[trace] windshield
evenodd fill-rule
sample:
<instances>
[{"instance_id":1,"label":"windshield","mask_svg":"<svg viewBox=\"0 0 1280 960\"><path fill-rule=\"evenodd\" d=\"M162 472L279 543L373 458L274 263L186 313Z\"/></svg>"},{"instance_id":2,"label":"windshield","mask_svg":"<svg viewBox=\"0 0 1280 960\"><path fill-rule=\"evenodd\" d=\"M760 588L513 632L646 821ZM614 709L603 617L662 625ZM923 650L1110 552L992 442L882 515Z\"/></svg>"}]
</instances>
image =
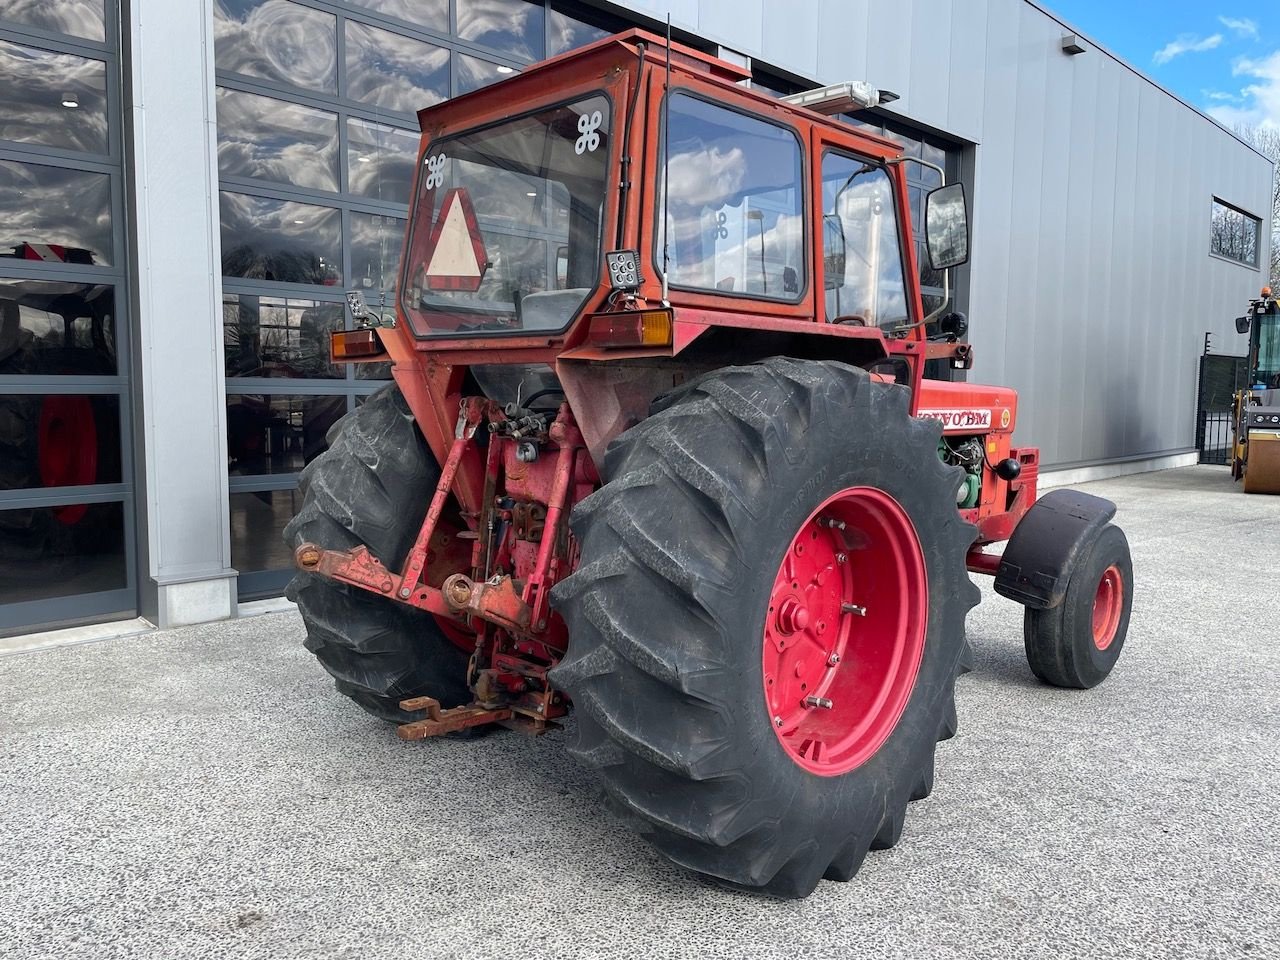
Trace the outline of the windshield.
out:
<instances>
[{"instance_id":1,"label":"windshield","mask_svg":"<svg viewBox=\"0 0 1280 960\"><path fill-rule=\"evenodd\" d=\"M568 325L598 281L611 113L608 98L598 94L473 132L439 140L427 149L419 175L408 254L403 265L402 308L418 336L561 331Z\"/></svg>"},{"instance_id":2,"label":"windshield","mask_svg":"<svg viewBox=\"0 0 1280 960\"><path fill-rule=\"evenodd\" d=\"M1254 382L1280 388L1280 313L1264 314L1255 317L1259 333L1257 367L1254 373Z\"/></svg>"}]
</instances>

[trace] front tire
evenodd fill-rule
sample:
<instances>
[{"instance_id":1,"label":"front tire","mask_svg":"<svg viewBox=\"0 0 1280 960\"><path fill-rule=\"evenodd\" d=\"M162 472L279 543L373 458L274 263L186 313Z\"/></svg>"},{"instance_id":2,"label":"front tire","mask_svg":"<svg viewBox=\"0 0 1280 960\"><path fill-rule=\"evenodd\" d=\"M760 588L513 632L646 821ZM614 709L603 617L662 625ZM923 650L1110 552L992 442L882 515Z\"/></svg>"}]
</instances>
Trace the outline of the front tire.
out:
<instances>
[{"instance_id":1,"label":"front tire","mask_svg":"<svg viewBox=\"0 0 1280 960\"><path fill-rule=\"evenodd\" d=\"M1126 638L1132 604L1133 569L1127 538L1119 527L1107 525L1098 534L1088 552L1072 572L1064 598L1057 606L1047 609L1026 609L1024 613L1024 641L1028 662L1034 674L1044 683L1065 688L1088 689L1100 684L1109 674L1118 660Z\"/></svg>"},{"instance_id":2,"label":"front tire","mask_svg":"<svg viewBox=\"0 0 1280 960\"><path fill-rule=\"evenodd\" d=\"M606 455L607 484L577 507L571 519L583 556L578 570L555 589L553 599L569 626L570 648L551 679L571 695L578 717L576 742L569 749L600 774L606 790L645 837L673 861L732 885L786 897L806 897L821 878L848 880L870 849L892 846L900 836L907 802L927 795L932 786L935 743L955 734L954 679L965 663L964 615L979 599L963 561L975 533L954 508L955 473L937 459L938 424L908 416L909 393L844 364L777 359L710 373L656 404L652 416L614 441ZM838 690L839 670L876 663L876 650L859 645L864 623L871 636L895 642L902 669L882 657L885 698L898 683L901 703L881 717L870 701L842 713L839 701L823 716L841 725L826 766L802 745L807 713L796 702L804 677L818 676L814 696ZM778 639L810 637L824 617L835 637L842 604L867 607L846 636L845 659L832 673L778 650ZM803 576L793 562L797 542L825 552ZM827 542L832 518L845 523L843 551ZM779 698L771 693L787 674L791 687ZM859 738L854 727L863 720L874 736ZM920 577L893 574L914 565Z\"/></svg>"},{"instance_id":3,"label":"front tire","mask_svg":"<svg viewBox=\"0 0 1280 960\"><path fill-rule=\"evenodd\" d=\"M414 541L439 477L439 470L397 386L389 385L333 426L329 433L329 449L306 466L300 478L304 506L285 528L285 542L292 548L309 541L327 549L346 550L364 544L387 568L399 571ZM311 573L299 572L288 586L287 597L297 603L307 631L306 645L334 679L336 688L374 716L400 724L416 718L398 708L401 698L433 696L447 708L470 700L466 679L467 656L445 638L432 615Z\"/></svg>"}]
</instances>

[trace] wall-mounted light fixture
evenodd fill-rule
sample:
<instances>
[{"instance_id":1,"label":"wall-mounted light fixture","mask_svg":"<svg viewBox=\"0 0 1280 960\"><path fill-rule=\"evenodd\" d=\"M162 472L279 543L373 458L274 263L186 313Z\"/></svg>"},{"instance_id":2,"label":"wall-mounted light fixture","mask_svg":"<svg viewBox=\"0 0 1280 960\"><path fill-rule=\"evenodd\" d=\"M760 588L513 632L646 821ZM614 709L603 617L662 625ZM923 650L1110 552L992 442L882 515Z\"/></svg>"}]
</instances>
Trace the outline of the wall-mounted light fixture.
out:
<instances>
[{"instance_id":1,"label":"wall-mounted light fixture","mask_svg":"<svg viewBox=\"0 0 1280 960\"><path fill-rule=\"evenodd\" d=\"M1067 34L1062 37L1061 42L1061 47L1064 53L1074 56L1086 52L1087 48L1079 38L1074 34Z\"/></svg>"},{"instance_id":2,"label":"wall-mounted light fixture","mask_svg":"<svg viewBox=\"0 0 1280 960\"><path fill-rule=\"evenodd\" d=\"M66 108L73 109L79 107L78 95L68 92L62 94L61 101L61 105Z\"/></svg>"}]
</instances>

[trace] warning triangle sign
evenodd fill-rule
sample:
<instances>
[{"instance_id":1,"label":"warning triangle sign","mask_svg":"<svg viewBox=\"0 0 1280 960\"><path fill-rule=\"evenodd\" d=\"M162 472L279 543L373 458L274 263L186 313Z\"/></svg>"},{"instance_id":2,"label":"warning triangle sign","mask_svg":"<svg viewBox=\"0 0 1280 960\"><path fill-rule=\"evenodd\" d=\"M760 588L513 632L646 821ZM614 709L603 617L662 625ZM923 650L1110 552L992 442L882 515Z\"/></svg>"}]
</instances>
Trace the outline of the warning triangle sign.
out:
<instances>
[{"instance_id":1,"label":"warning triangle sign","mask_svg":"<svg viewBox=\"0 0 1280 960\"><path fill-rule=\"evenodd\" d=\"M446 195L429 241L429 252L425 274L427 287L435 290L476 291L489 264L481 232L466 188L453 188Z\"/></svg>"}]
</instances>

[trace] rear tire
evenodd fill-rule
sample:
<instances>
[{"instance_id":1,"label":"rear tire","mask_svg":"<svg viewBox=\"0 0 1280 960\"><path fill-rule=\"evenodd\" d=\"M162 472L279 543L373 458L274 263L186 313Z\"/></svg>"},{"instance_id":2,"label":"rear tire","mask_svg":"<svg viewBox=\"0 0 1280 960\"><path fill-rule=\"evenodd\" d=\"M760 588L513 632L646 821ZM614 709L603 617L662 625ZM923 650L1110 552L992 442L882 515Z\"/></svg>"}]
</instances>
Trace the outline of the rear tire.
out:
<instances>
[{"instance_id":1,"label":"rear tire","mask_svg":"<svg viewBox=\"0 0 1280 960\"><path fill-rule=\"evenodd\" d=\"M783 897L806 897L821 878L848 880L869 850L893 846L901 832L907 803L931 792L935 743L955 733L954 679L965 667L964 617L980 595L967 576L964 557L975 533L954 508L957 470L938 461L938 424L909 418L907 390L873 381L865 371L836 363L776 359L708 374L656 404L652 416L614 441L606 455L607 484L576 507L571 523L581 546L581 564L552 594L569 627L570 650L551 678L571 695L578 718L572 752L599 774L607 792L642 835L673 861L726 883ZM827 500L870 488L898 505L918 538L917 559L927 574L927 614L918 624L921 653L900 713L891 719L877 748L846 771L850 755L823 774L805 768L773 716L786 710L766 696L777 611L769 611L786 560ZM851 524L847 565L854 578L877 579L861 527ZM830 574L812 581L817 601L800 620L811 624L830 601ZM883 589L865 598L867 621L899 601L897 591ZM850 645L852 664L865 654Z\"/></svg>"},{"instance_id":2,"label":"rear tire","mask_svg":"<svg viewBox=\"0 0 1280 960\"><path fill-rule=\"evenodd\" d=\"M1040 610L1027 608L1024 613L1024 640L1028 662L1033 672L1042 682L1059 687L1086 689L1094 687L1107 677L1118 660L1126 638L1132 604L1133 570L1127 538L1119 527L1108 525L1100 531L1093 544L1072 573L1064 599L1056 607Z\"/></svg>"},{"instance_id":3,"label":"rear tire","mask_svg":"<svg viewBox=\"0 0 1280 960\"><path fill-rule=\"evenodd\" d=\"M330 448L310 463L301 474L302 508L285 528L285 541L292 549L305 542L343 551L364 544L387 568L398 571L413 543L440 473L397 386L389 385L335 424L329 434ZM398 707L400 699L432 695L448 708L470 700L466 683L467 655L446 639L432 616L368 592L300 571L288 586L287 596L298 604L307 632L306 645L334 678L337 689L374 716L399 724L416 718Z\"/></svg>"}]
</instances>

